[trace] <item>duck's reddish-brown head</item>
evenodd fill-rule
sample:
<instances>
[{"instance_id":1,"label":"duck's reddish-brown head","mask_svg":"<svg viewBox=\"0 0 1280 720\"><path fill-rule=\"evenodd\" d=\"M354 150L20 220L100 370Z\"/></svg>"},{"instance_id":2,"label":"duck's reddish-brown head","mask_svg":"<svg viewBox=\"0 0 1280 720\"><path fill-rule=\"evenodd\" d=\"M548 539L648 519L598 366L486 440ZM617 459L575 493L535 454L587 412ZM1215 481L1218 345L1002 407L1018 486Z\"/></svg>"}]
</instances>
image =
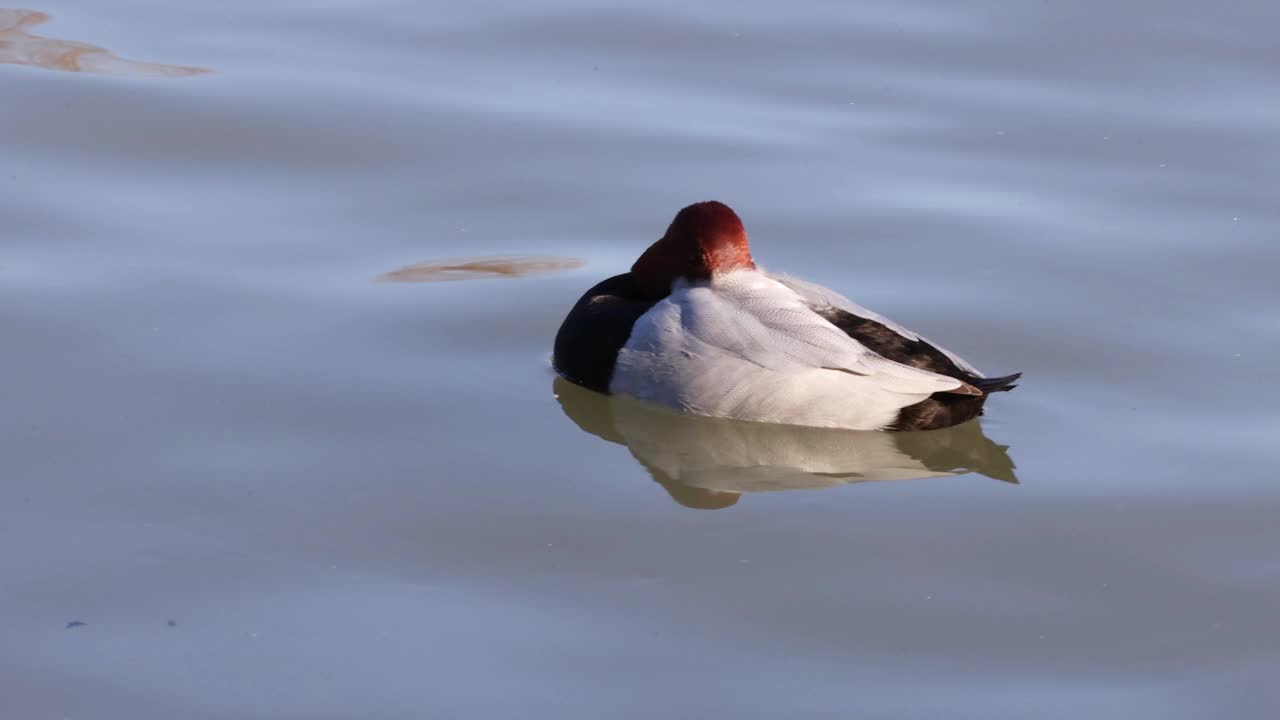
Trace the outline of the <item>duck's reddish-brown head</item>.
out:
<instances>
[{"instance_id":1,"label":"duck's reddish-brown head","mask_svg":"<svg viewBox=\"0 0 1280 720\"><path fill-rule=\"evenodd\" d=\"M735 212L725 204L708 200L685 207L675 217L663 237L648 248L632 266L631 273L639 289L646 297L661 298L669 294L673 281L682 277L688 280L708 280L716 274L739 269L753 269L755 265L750 254L746 233L742 222Z\"/></svg>"}]
</instances>

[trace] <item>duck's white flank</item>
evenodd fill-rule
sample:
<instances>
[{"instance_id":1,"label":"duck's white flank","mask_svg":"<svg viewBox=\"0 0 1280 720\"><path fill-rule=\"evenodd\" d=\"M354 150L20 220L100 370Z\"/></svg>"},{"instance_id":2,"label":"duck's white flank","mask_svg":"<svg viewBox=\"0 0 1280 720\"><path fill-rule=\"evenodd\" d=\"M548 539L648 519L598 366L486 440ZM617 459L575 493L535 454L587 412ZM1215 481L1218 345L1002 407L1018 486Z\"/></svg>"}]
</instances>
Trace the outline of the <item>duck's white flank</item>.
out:
<instances>
[{"instance_id":1,"label":"duck's white flank","mask_svg":"<svg viewBox=\"0 0 1280 720\"><path fill-rule=\"evenodd\" d=\"M768 276L787 286L803 298L811 308L830 307L843 310L857 316L878 322L909 340L919 340L931 345L941 352L961 369L981 377L986 377L983 373L966 360L943 347L885 317L854 302L837 292L819 284L806 281L779 272L767 272Z\"/></svg>"},{"instance_id":2,"label":"duck's white flank","mask_svg":"<svg viewBox=\"0 0 1280 720\"><path fill-rule=\"evenodd\" d=\"M699 414L773 423L869 430L883 429L894 423L899 410L939 392L961 388L962 381L893 362L869 350L811 309L814 302L850 302L832 291L788 278L781 281L755 269L719 274L709 281L676 281L670 295L658 303L637 321L627 342L618 355L609 391ZM859 307L859 314L881 320Z\"/></svg>"}]
</instances>

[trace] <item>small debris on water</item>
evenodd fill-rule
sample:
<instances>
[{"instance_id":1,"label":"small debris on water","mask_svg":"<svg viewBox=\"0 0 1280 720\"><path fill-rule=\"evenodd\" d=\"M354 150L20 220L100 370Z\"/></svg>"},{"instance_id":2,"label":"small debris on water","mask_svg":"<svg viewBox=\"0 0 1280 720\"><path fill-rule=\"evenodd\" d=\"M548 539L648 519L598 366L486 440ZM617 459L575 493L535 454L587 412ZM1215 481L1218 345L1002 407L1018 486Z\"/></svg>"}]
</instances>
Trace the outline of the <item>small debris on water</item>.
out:
<instances>
[{"instance_id":1,"label":"small debris on water","mask_svg":"<svg viewBox=\"0 0 1280 720\"><path fill-rule=\"evenodd\" d=\"M209 69L128 60L115 55L109 50L82 42L46 37L29 32L29 27L50 21L50 16L41 12L19 9L0 8L0 63L24 65L59 71L95 73L120 76L176 78L208 73Z\"/></svg>"},{"instance_id":2,"label":"small debris on water","mask_svg":"<svg viewBox=\"0 0 1280 720\"><path fill-rule=\"evenodd\" d=\"M496 256L485 258L461 258L414 264L387 273L381 276L380 280L394 282L435 282L493 278L512 278L575 269L583 266L583 261L575 258L551 257Z\"/></svg>"}]
</instances>

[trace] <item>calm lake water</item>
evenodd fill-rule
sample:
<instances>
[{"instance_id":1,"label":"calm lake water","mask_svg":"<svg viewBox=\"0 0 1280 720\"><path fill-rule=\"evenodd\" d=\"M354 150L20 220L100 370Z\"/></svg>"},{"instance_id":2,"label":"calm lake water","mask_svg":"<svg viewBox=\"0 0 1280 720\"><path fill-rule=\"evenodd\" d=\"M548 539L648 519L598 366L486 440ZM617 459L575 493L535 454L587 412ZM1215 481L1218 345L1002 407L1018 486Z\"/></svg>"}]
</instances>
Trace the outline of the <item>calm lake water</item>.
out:
<instances>
[{"instance_id":1,"label":"calm lake water","mask_svg":"<svg viewBox=\"0 0 1280 720\"><path fill-rule=\"evenodd\" d=\"M1268 2L946 2L472 3L41 1L48 23L1 30L0 170L0 696L6 718L1077 718L1271 718L1280 699L1280 479L1276 472L1280 142L1280 5ZM953 348L990 373L1026 372L1021 388L991 400L983 423L929 439L805 436L720 424L681 424L555 385L547 360L559 320L586 287L629 266L683 204L724 200L743 215L760 263L827 284Z\"/></svg>"}]
</instances>

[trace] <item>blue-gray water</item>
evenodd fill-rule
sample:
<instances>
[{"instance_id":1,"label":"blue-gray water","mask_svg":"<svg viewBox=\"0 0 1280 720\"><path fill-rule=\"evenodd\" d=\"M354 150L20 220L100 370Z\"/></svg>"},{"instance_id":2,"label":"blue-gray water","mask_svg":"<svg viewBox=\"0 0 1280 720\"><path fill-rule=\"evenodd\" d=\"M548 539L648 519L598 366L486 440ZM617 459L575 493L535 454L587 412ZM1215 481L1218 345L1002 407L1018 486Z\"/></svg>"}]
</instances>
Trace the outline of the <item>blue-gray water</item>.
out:
<instances>
[{"instance_id":1,"label":"blue-gray water","mask_svg":"<svg viewBox=\"0 0 1280 720\"><path fill-rule=\"evenodd\" d=\"M5 718L848 717L875 718L1268 718L1280 700L1280 478L1276 474L1280 128L1280 6L1266 2L1086 2L528 3L69 1L35 5L53 18L29 33L97 45L130 60L211 69L193 77L155 78L128 64L99 75L0 63L0 704ZM1019 486L977 475L833 484L789 491L701 468L695 487L653 481L663 463L623 425L610 442L580 428L554 395L546 357L563 312L596 280L623 270L685 203L715 197L743 215L760 263L828 284L953 348L992 373L1026 372L1022 387L992 400L982 430L1016 462ZM579 258L576 270L445 283L379 282L383 274L414 263L491 256Z\"/></svg>"}]
</instances>

